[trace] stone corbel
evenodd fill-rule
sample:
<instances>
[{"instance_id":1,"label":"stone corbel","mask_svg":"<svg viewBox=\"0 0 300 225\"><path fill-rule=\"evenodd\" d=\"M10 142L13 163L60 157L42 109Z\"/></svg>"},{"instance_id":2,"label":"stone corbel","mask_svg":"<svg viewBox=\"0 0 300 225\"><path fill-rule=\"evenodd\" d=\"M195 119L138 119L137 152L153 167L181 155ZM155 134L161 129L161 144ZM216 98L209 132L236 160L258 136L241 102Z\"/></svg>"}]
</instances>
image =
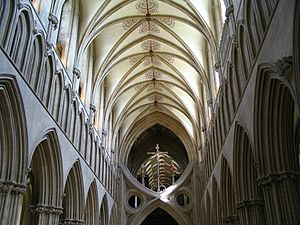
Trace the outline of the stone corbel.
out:
<instances>
[{"instance_id":1,"label":"stone corbel","mask_svg":"<svg viewBox=\"0 0 300 225\"><path fill-rule=\"evenodd\" d=\"M292 74L293 67L293 63L292 56L287 56L289 57L285 57L279 60L275 63L275 67L279 75L282 76L286 77L288 80Z\"/></svg>"},{"instance_id":2,"label":"stone corbel","mask_svg":"<svg viewBox=\"0 0 300 225\"><path fill-rule=\"evenodd\" d=\"M58 22L59 22L57 17L52 13L49 13L48 20L52 25L54 29L55 30L56 30L58 26Z\"/></svg>"},{"instance_id":3,"label":"stone corbel","mask_svg":"<svg viewBox=\"0 0 300 225\"><path fill-rule=\"evenodd\" d=\"M228 5L230 6L226 9L225 14L226 20L229 20L231 16L234 12L234 7L232 3L231 5Z\"/></svg>"}]
</instances>

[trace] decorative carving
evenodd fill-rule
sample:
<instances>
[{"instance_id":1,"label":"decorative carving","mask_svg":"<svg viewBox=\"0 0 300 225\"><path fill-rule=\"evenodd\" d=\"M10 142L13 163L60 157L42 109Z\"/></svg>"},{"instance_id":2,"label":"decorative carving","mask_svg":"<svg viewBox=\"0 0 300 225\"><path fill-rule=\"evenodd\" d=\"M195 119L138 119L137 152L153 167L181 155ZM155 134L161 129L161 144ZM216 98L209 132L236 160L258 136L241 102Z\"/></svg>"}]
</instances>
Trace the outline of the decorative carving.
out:
<instances>
[{"instance_id":1,"label":"decorative carving","mask_svg":"<svg viewBox=\"0 0 300 225\"><path fill-rule=\"evenodd\" d=\"M158 79L162 78L162 75L159 71L155 70L150 70L152 71L148 71L145 75L145 78L148 79L154 79L152 78Z\"/></svg>"},{"instance_id":2,"label":"decorative carving","mask_svg":"<svg viewBox=\"0 0 300 225\"><path fill-rule=\"evenodd\" d=\"M73 69L73 73L77 79L79 79L81 75L81 71L77 68L74 67Z\"/></svg>"},{"instance_id":3,"label":"decorative carving","mask_svg":"<svg viewBox=\"0 0 300 225\"><path fill-rule=\"evenodd\" d=\"M134 56L129 59L129 61L130 65L134 65L136 63L141 59L142 59L143 56L139 55L140 56Z\"/></svg>"},{"instance_id":4,"label":"decorative carving","mask_svg":"<svg viewBox=\"0 0 300 225\"><path fill-rule=\"evenodd\" d=\"M49 12L48 20L53 26L54 30L58 29L57 28L58 23L58 19L54 14L50 13Z\"/></svg>"},{"instance_id":5,"label":"decorative carving","mask_svg":"<svg viewBox=\"0 0 300 225\"><path fill-rule=\"evenodd\" d=\"M126 30L127 30L139 21L139 19L135 18L129 18L123 21L123 29Z\"/></svg>"},{"instance_id":6,"label":"decorative carving","mask_svg":"<svg viewBox=\"0 0 300 225\"><path fill-rule=\"evenodd\" d=\"M227 216L222 218L222 222L227 223L228 223L228 224L237 220L237 217L234 215L230 216Z\"/></svg>"},{"instance_id":7,"label":"decorative carving","mask_svg":"<svg viewBox=\"0 0 300 225\"><path fill-rule=\"evenodd\" d=\"M25 193L26 191L26 186L25 184L21 184L15 183L11 181L3 181L5 182L0 181L0 193L5 195L6 194L10 194L10 193L18 195L21 195Z\"/></svg>"},{"instance_id":8,"label":"decorative carving","mask_svg":"<svg viewBox=\"0 0 300 225\"><path fill-rule=\"evenodd\" d=\"M175 24L175 20L173 18L167 17L161 17L157 19L159 21L171 27L172 28L173 28Z\"/></svg>"},{"instance_id":9,"label":"decorative carving","mask_svg":"<svg viewBox=\"0 0 300 225\"><path fill-rule=\"evenodd\" d=\"M226 10L225 13L226 19L229 19L232 13L233 15L234 12L234 7L232 3Z\"/></svg>"},{"instance_id":10,"label":"decorative carving","mask_svg":"<svg viewBox=\"0 0 300 225\"><path fill-rule=\"evenodd\" d=\"M300 173L298 173L287 171L288 172L283 172L279 174L271 174L265 177L258 179L258 185L262 187L269 185L272 183L277 183L281 182L285 180L300 180Z\"/></svg>"},{"instance_id":11,"label":"decorative carving","mask_svg":"<svg viewBox=\"0 0 300 225\"><path fill-rule=\"evenodd\" d=\"M250 207L259 205L263 205L264 203L265 202L261 199L254 199L250 200L245 200L241 202L237 203L236 202L236 207L237 209L242 208Z\"/></svg>"},{"instance_id":12,"label":"decorative carving","mask_svg":"<svg viewBox=\"0 0 300 225\"><path fill-rule=\"evenodd\" d=\"M32 214L50 214L61 215L63 212L63 208L61 207L55 206L51 206L40 204L39 204L35 206L31 206L31 210L30 210Z\"/></svg>"},{"instance_id":13,"label":"decorative carving","mask_svg":"<svg viewBox=\"0 0 300 225\"><path fill-rule=\"evenodd\" d=\"M159 55L170 63L173 63L174 61L174 57L172 55L166 54L161 54Z\"/></svg>"},{"instance_id":14,"label":"decorative carving","mask_svg":"<svg viewBox=\"0 0 300 225\"><path fill-rule=\"evenodd\" d=\"M144 22L140 25L139 32L140 34L149 33L160 33L160 30L158 26L154 21L150 20Z\"/></svg>"},{"instance_id":15,"label":"decorative carving","mask_svg":"<svg viewBox=\"0 0 300 225\"><path fill-rule=\"evenodd\" d=\"M288 56L290 57L285 57L282 59L278 60L275 64L276 69L279 74L283 76L286 76L288 78L291 76L293 67L292 56Z\"/></svg>"},{"instance_id":16,"label":"decorative carving","mask_svg":"<svg viewBox=\"0 0 300 225\"><path fill-rule=\"evenodd\" d=\"M149 92L154 90L161 91L162 91L162 89L161 84L153 83L154 84L150 84L148 87L147 91Z\"/></svg>"},{"instance_id":17,"label":"decorative carving","mask_svg":"<svg viewBox=\"0 0 300 225\"><path fill-rule=\"evenodd\" d=\"M160 43L157 41L153 40L149 39L151 40L147 40L143 42L142 42L141 46L143 50L148 51L155 51L159 50L160 46Z\"/></svg>"},{"instance_id":18,"label":"decorative carving","mask_svg":"<svg viewBox=\"0 0 300 225\"><path fill-rule=\"evenodd\" d=\"M142 83L144 84L139 84L135 86L135 90L138 91L145 87L146 84Z\"/></svg>"},{"instance_id":19,"label":"decorative carving","mask_svg":"<svg viewBox=\"0 0 300 225\"><path fill-rule=\"evenodd\" d=\"M216 72L220 72L219 71L221 68L221 63L219 61L215 63L214 68Z\"/></svg>"},{"instance_id":20,"label":"decorative carving","mask_svg":"<svg viewBox=\"0 0 300 225\"><path fill-rule=\"evenodd\" d=\"M212 109L213 105L213 100L212 99L208 99L207 102L208 107L211 107Z\"/></svg>"},{"instance_id":21,"label":"decorative carving","mask_svg":"<svg viewBox=\"0 0 300 225\"><path fill-rule=\"evenodd\" d=\"M76 225L74 224L78 225L76 224L80 225L85 223L85 221L81 220L76 220L66 219L60 224L69 225Z\"/></svg>"},{"instance_id":22,"label":"decorative carving","mask_svg":"<svg viewBox=\"0 0 300 225\"><path fill-rule=\"evenodd\" d=\"M158 9L159 5L157 1L151 0L142 0L140 1L136 4L136 8L138 12L138 13L145 14L150 14L157 13L158 11Z\"/></svg>"},{"instance_id":23,"label":"decorative carving","mask_svg":"<svg viewBox=\"0 0 300 225\"><path fill-rule=\"evenodd\" d=\"M167 83L164 85L170 89L173 89L174 85L170 83Z\"/></svg>"},{"instance_id":24,"label":"decorative carving","mask_svg":"<svg viewBox=\"0 0 300 225\"><path fill-rule=\"evenodd\" d=\"M149 96L148 95L148 99L151 103L151 101L155 101L158 102L163 100L163 96L162 95L154 94Z\"/></svg>"},{"instance_id":25,"label":"decorative carving","mask_svg":"<svg viewBox=\"0 0 300 225\"><path fill-rule=\"evenodd\" d=\"M96 111L96 106L92 104L90 104L90 111L93 113L97 112Z\"/></svg>"},{"instance_id":26,"label":"decorative carving","mask_svg":"<svg viewBox=\"0 0 300 225\"><path fill-rule=\"evenodd\" d=\"M147 66L151 64L158 66L162 65L161 64L160 60L158 58L151 56L145 58L144 63L144 64L142 65Z\"/></svg>"}]
</instances>

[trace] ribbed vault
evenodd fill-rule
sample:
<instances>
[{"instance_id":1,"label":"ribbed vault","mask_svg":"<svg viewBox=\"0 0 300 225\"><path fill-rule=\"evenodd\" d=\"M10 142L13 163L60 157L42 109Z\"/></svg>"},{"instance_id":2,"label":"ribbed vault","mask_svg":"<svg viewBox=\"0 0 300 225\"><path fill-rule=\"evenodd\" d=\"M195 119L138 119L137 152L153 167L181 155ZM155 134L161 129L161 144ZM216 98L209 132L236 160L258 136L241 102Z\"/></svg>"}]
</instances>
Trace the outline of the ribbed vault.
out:
<instances>
[{"instance_id":1,"label":"ribbed vault","mask_svg":"<svg viewBox=\"0 0 300 225\"><path fill-rule=\"evenodd\" d=\"M107 149L124 149L123 144L133 130L132 124L139 120L146 119L152 112L158 112L171 117L176 121L177 126L183 127L191 140L194 152L201 141L201 127L205 125L210 118L207 102L211 99L215 98L218 86L218 77L216 72L211 69L217 61L217 44L222 25L220 0L119 0L109 1L92 1L92 4L82 4L83 16L81 22L78 56L76 60L77 68L81 71L80 86L79 90L82 100L87 104L91 103L96 108L95 119L95 126L106 135L113 139ZM86 58L93 58L92 66L87 64Z\"/></svg>"}]
</instances>

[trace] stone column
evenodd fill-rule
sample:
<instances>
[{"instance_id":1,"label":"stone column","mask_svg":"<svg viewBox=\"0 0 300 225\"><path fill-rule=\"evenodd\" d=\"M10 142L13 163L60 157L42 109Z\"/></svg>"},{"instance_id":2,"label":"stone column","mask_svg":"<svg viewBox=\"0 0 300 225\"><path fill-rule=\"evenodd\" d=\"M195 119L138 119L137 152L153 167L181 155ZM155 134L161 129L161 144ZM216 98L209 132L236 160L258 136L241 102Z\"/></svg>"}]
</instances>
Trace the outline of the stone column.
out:
<instances>
[{"instance_id":1,"label":"stone column","mask_svg":"<svg viewBox=\"0 0 300 225\"><path fill-rule=\"evenodd\" d=\"M22 208L23 199L23 195L26 191L26 185L22 184L18 184L13 182L4 182L0 181L0 224L11 225L18 225L20 224L20 220Z\"/></svg>"},{"instance_id":2,"label":"stone column","mask_svg":"<svg viewBox=\"0 0 300 225\"><path fill-rule=\"evenodd\" d=\"M32 206L31 211L32 216L33 220L33 224L38 225L58 225L59 223L59 217L63 212L63 211L61 207L44 205L42 205L44 204L39 204L35 206Z\"/></svg>"},{"instance_id":3,"label":"stone column","mask_svg":"<svg viewBox=\"0 0 300 225\"><path fill-rule=\"evenodd\" d=\"M259 185L263 191L264 198L266 207L266 212L268 225L300 225L300 192L299 194L300 175L299 173L289 172L284 172L279 174L273 175L269 175L265 177L259 179Z\"/></svg>"},{"instance_id":4,"label":"stone column","mask_svg":"<svg viewBox=\"0 0 300 225\"><path fill-rule=\"evenodd\" d=\"M265 225L264 210L264 204L263 200L259 199L255 200L255 199L251 200L245 200L237 204L236 205L238 216L240 224L245 225Z\"/></svg>"}]
</instances>

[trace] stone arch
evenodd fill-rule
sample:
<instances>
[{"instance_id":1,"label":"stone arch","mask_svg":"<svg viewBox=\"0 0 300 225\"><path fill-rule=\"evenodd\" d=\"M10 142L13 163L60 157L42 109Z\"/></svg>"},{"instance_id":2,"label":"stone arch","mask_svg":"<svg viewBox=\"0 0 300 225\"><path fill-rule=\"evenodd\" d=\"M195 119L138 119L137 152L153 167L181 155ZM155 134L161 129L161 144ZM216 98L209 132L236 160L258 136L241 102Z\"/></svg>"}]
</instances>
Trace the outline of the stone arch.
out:
<instances>
[{"instance_id":1,"label":"stone arch","mask_svg":"<svg viewBox=\"0 0 300 225\"><path fill-rule=\"evenodd\" d=\"M45 47L45 39L43 35L41 34L37 34L33 39L33 40L30 51L28 55L28 59L26 67L26 71L24 72L25 78L35 92L37 92L39 80L39 77L41 73L43 59L44 55Z\"/></svg>"},{"instance_id":2,"label":"stone arch","mask_svg":"<svg viewBox=\"0 0 300 225\"><path fill-rule=\"evenodd\" d=\"M107 224L112 225L118 224L117 223L117 209L116 205L113 205L112 210L110 216L109 223Z\"/></svg>"},{"instance_id":3,"label":"stone arch","mask_svg":"<svg viewBox=\"0 0 300 225\"><path fill-rule=\"evenodd\" d=\"M16 14L17 6L15 1L2 1L0 7L0 28L1 26L0 33L0 44L6 49L10 39L11 31L12 33L11 27L13 26L11 26L14 22Z\"/></svg>"},{"instance_id":4,"label":"stone arch","mask_svg":"<svg viewBox=\"0 0 300 225\"><path fill-rule=\"evenodd\" d=\"M49 110L52 115L57 122L59 121L60 109L59 105L60 107L62 100L62 94L64 90L64 77L61 71L57 71L59 72L56 72L52 82L53 84L53 88L51 89L49 103Z\"/></svg>"},{"instance_id":5,"label":"stone arch","mask_svg":"<svg viewBox=\"0 0 300 225\"><path fill-rule=\"evenodd\" d=\"M10 40L12 40L11 41L7 49L8 49L8 53L11 58L15 63L18 68L22 71L24 70L25 63L29 48L29 45L31 37L33 24L31 12L27 8L23 8L18 14L18 18L16 23L13 27L13 34Z\"/></svg>"},{"instance_id":6,"label":"stone arch","mask_svg":"<svg viewBox=\"0 0 300 225\"><path fill-rule=\"evenodd\" d=\"M299 111L297 108L294 91L289 81L292 77L294 72L292 69L292 57L285 57L274 64L266 63L259 65L257 75L255 94L254 117L255 153L258 162L259 180L259 184L263 191L265 198L268 224L276 224L276 221L282 221L287 224L295 224L299 223L300 208L299 181L298 175L300 171L298 162L299 158L298 147L295 138L294 129L295 121L299 120ZM277 213L275 214L273 209L275 205Z\"/></svg>"},{"instance_id":7,"label":"stone arch","mask_svg":"<svg viewBox=\"0 0 300 225\"><path fill-rule=\"evenodd\" d=\"M142 224L142 223L148 215L150 215L155 209L160 208L167 212L170 216L174 218L179 225L188 225L193 223L187 218L182 215L183 214L171 206L160 201L161 200L156 200L152 202L148 205L148 206L144 208L139 212L134 215L133 216L131 220L128 224L131 225L138 225Z\"/></svg>"},{"instance_id":8,"label":"stone arch","mask_svg":"<svg viewBox=\"0 0 300 225\"><path fill-rule=\"evenodd\" d=\"M107 195L105 194L102 199L102 201L100 209L99 218L100 224L109 224L109 211L108 202Z\"/></svg>"},{"instance_id":9,"label":"stone arch","mask_svg":"<svg viewBox=\"0 0 300 225\"><path fill-rule=\"evenodd\" d=\"M72 96L71 92L71 88L70 86L66 86L64 89L64 90L61 101L62 105L61 103L62 106L59 112L59 123L61 127L64 131L66 134L67 128L67 127L69 119L69 112L71 104L71 100Z\"/></svg>"},{"instance_id":10,"label":"stone arch","mask_svg":"<svg viewBox=\"0 0 300 225\"><path fill-rule=\"evenodd\" d=\"M120 152L120 160L126 164L127 159L129 155L131 147L134 142L136 137L140 135L144 131L155 124L159 124L171 130L181 140L184 145L188 155L189 160L191 161L197 158L195 151L196 147L195 148L195 143L188 134L183 126L178 125L177 121L172 117L160 112L155 112L150 114L147 120L143 119L138 121L131 126L132 132L126 135L126 136L122 141L120 145L122 149L127 150Z\"/></svg>"},{"instance_id":11,"label":"stone arch","mask_svg":"<svg viewBox=\"0 0 300 225\"><path fill-rule=\"evenodd\" d=\"M287 77L291 71L292 63L291 58L284 58L283 60L279 60L275 66L272 64L261 64L258 69L258 78L256 82L255 97L255 144L259 167L259 175L264 176L275 173L286 171L291 171L298 172L299 168L297 164L297 149L295 146L295 142L293 133L294 113L297 106L295 104L295 96L291 86L287 80ZM284 66L286 70L282 71L282 66ZM294 116L299 118L299 114ZM273 164L277 160L278 164Z\"/></svg>"},{"instance_id":12,"label":"stone arch","mask_svg":"<svg viewBox=\"0 0 300 225\"><path fill-rule=\"evenodd\" d=\"M239 220L243 223L247 223L250 217L257 224L265 224L264 205L262 193L257 184L258 175L257 170L257 164L254 158L252 145L245 130L241 125L237 123L235 127L233 155L234 186L236 191L236 205L239 216Z\"/></svg>"},{"instance_id":13,"label":"stone arch","mask_svg":"<svg viewBox=\"0 0 300 225\"><path fill-rule=\"evenodd\" d=\"M245 81L250 75L250 69L252 64L253 58L251 51L249 42L249 38L244 24L243 25L244 21L239 21L238 30L238 41L239 53L241 56L242 63L243 67L243 71L240 71L240 74L237 74L237 76L241 76L241 78L245 77ZM241 83L246 83L246 81L242 82L239 83L243 84ZM240 61L238 60L240 59L236 58L237 61ZM241 81L244 79L240 79ZM243 86L241 89L243 90ZM235 56L238 57L238 55Z\"/></svg>"},{"instance_id":14,"label":"stone arch","mask_svg":"<svg viewBox=\"0 0 300 225\"><path fill-rule=\"evenodd\" d=\"M77 42L77 38L79 19L79 5L78 7L79 2L75 0L64 0L61 11L59 28L58 33L57 40L57 44L60 57L68 72L72 72L75 56L76 46Z\"/></svg>"},{"instance_id":15,"label":"stone arch","mask_svg":"<svg viewBox=\"0 0 300 225\"><path fill-rule=\"evenodd\" d=\"M222 216L221 205L220 192L219 187L216 180L214 176L213 175L212 182L212 205L214 210L213 215L213 224L220 225L221 221L221 214Z\"/></svg>"},{"instance_id":16,"label":"stone arch","mask_svg":"<svg viewBox=\"0 0 300 225\"><path fill-rule=\"evenodd\" d=\"M79 108L77 100L73 100L71 105L70 110L69 121L67 125L68 126L67 131L69 137L73 144L74 142L75 144L76 133L77 123L80 121L76 118L78 118L79 110L78 110Z\"/></svg>"},{"instance_id":17,"label":"stone arch","mask_svg":"<svg viewBox=\"0 0 300 225\"><path fill-rule=\"evenodd\" d=\"M95 180L91 183L86 200L85 215L85 224L88 225L93 225L98 223L99 215L99 209L98 211L99 205L97 189L97 186Z\"/></svg>"},{"instance_id":18,"label":"stone arch","mask_svg":"<svg viewBox=\"0 0 300 225\"><path fill-rule=\"evenodd\" d=\"M84 189L83 191L84 186L80 162L78 159L73 165L68 175L64 191L63 206L64 211L59 220L63 223L82 223L83 221L84 213L83 215L84 209Z\"/></svg>"},{"instance_id":19,"label":"stone arch","mask_svg":"<svg viewBox=\"0 0 300 225\"><path fill-rule=\"evenodd\" d=\"M30 205L30 211L32 215L30 219L31 224L58 224L59 216L62 212L62 198L63 194L62 187L63 177L61 152L56 131L52 129L46 132L42 137L40 142L36 147L31 161L30 172L28 176L27 191L27 200ZM25 209L23 211L28 211L29 209Z\"/></svg>"},{"instance_id":20,"label":"stone arch","mask_svg":"<svg viewBox=\"0 0 300 225\"><path fill-rule=\"evenodd\" d=\"M221 198L222 210L223 214L222 217L222 221L229 224L235 224L236 219L235 200L233 185L232 180L232 176L227 160L224 156L222 156L221 163Z\"/></svg>"},{"instance_id":21,"label":"stone arch","mask_svg":"<svg viewBox=\"0 0 300 225\"><path fill-rule=\"evenodd\" d=\"M22 100L18 86L13 77L2 73L0 76L0 134L0 211L0 224L5 224L16 223L20 215L20 210L22 203L22 194L26 191L25 177L28 160L27 131L26 129L25 114Z\"/></svg>"},{"instance_id":22,"label":"stone arch","mask_svg":"<svg viewBox=\"0 0 300 225\"><path fill-rule=\"evenodd\" d=\"M38 95L46 107L48 106L49 102L50 95L50 91L51 91L55 74L55 63L54 56L51 54L49 54L45 60L43 69L42 74L39 79L39 84Z\"/></svg>"},{"instance_id":23,"label":"stone arch","mask_svg":"<svg viewBox=\"0 0 300 225\"><path fill-rule=\"evenodd\" d=\"M260 20L259 16L255 10L254 6L254 2L249 0L245 0L247 1L244 1L244 15L246 27L249 39L250 47L249 52L250 50L253 59L255 58L258 51L261 39L262 33Z\"/></svg>"}]
</instances>

